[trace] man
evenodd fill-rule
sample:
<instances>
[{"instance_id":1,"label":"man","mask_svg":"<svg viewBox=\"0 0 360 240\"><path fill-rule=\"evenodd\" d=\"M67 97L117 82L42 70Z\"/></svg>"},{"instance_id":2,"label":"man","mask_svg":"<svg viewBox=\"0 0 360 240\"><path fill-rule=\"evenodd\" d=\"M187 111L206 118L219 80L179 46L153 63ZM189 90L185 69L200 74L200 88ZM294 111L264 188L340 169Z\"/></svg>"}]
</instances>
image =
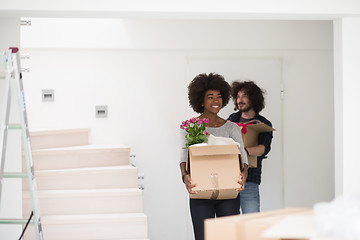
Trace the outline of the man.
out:
<instances>
[{"instance_id":1,"label":"man","mask_svg":"<svg viewBox=\"0 0 360 240\"><path fill-rule=\"evenodd\" d=\"M232 88L232 97L236 107L239 111L230 115L228 120L239 123L244 123L253 120L258 120L272 128L271 122L258 113L265 107L263 92L253 81L245 81L243 82L233 82L231 86ZM260 133L258 137L258 145L253 147L249 147L245 149L250 156L257 156L257 168L248 168L248 175L245 186L245 190L240 193L240 200L241 210L242 214L260 211L260 203L259 186L261 182L262 165L262 161L270 151L271 147L271 143L273 136L272 132L266 132L264 133Z\"/></svg>"}]
</instances>

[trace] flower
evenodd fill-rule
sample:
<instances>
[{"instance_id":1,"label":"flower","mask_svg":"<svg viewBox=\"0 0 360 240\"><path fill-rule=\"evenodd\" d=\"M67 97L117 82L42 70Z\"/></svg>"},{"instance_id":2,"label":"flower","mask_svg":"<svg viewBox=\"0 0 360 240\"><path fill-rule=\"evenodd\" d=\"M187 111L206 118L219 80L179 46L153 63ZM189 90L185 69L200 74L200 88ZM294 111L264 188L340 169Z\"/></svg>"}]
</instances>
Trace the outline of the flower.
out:
<instances>
[{"instance_id":1,"label":"flower","mask_svg":"<svg viewBox=\"0 0 360 240\"><path fill-rule=\"evenodd\" d=\"M206 143L208 140L209 133L205 130L205 123L209 123L209 119L206 118L202 119L195 117L197 118L192 118L181 123L180 128L185 130L188 134L185 137L188 142L187 142L185 147L183 148L187 148L191 145L199 143Z\"/></svg>"}]
</instances>

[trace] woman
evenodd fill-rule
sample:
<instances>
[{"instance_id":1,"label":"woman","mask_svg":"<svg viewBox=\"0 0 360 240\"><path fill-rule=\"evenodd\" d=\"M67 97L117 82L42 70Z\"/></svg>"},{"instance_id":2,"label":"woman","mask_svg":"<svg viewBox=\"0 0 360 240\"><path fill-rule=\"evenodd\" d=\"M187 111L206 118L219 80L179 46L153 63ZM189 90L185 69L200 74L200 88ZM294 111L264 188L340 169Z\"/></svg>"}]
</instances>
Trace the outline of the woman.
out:
<instances>
[{"instance_id":1,"label":"woman","mask_svg":"<svg viewBox=\"0 0 360 240\"><path fill-rule=\"evenodd\" d=\"M231 138L240 144L240 151L245 166L243 171L237 180L240 185L239 191L244 190L244 185L246 181L247 173L247 155L244 148L240 129L237 125L218 116L219 111L229 102L231 89L229 84L224 79L222 75L211 73L209 75L205 74L200 74L194 78L188 87L188 92L189 102L194 111L201 114L199 117L201 119L206 118L210 120L206 125L206 131L214 136ZM239 194L235 199L218 200L202 199L190 199L190 208L195 237L196 240L204 240L204 220L210 218L234 215L239 214L240 204ZM193 182L186 170L186 150L183 150L181 160L180 167L183 181L186 186L187 190L190 194L197 194L191 189L197 185ZM185 134L183 140L185 143Z\"/></svg>"}]
</instances>

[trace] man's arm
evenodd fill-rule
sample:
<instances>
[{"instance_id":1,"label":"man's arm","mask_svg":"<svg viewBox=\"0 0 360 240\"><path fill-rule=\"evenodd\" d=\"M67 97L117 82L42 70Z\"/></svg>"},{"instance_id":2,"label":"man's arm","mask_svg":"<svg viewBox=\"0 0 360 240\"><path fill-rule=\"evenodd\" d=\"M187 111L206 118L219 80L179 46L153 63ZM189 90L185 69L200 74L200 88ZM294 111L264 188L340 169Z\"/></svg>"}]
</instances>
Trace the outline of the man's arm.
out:
<instances>
[{"instance_id":1,"label":"man's arm","mask_svg":"<svg viewBox=\"0 0 360 240\"><path fill-rule=\"evenodd\" d=\"M263 155L265 151L265 146L261 144L253 147L246 147L246 149L248 152L250 156L256 156L258 157Z\"/></svg>"}]
</instances>

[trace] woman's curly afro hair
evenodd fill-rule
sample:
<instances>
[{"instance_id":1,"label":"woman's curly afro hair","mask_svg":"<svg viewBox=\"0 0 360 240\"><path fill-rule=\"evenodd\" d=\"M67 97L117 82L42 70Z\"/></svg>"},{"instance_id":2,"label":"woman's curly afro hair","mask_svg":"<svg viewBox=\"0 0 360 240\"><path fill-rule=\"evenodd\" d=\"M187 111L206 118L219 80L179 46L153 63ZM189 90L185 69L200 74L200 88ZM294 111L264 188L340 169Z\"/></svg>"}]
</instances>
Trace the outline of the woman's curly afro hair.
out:
<instances>
[{"instance_id":1,"label":"woman's curly afro hair","mask_svg":"<svg viewBox=\"0 0 360 240\"><path fill-rule=\"evenodd\" d=\"M224 108L228 103L230 98L231 92L231 88L229 84L225 80L223 76L215 73L206 74L204 73L196 76L191 82L188 87L188 92L189 104L195 112L200 113L204 113L204 105L203 107L205 93L209 90L216 90L220 91L222 98L222 103Z\"/></svg>"},{"instance_id":2,"label":"woman's curly afro hair","mask_svg":"<svg viewBox=\"0 0 360 240\"><path fill-rule=\"evenodd\" d=\"M265 91L259 88L253 81L249 81L239 82L236 81L231 84L232 92L231 94L236 108L238 109L237 100L237 96L239 91L244 91L248 96L250 100L252 108L253 108L256 113L258 113L265 107L265 103L263 93L264 95Z\"/></svg>"}]
</instances>

